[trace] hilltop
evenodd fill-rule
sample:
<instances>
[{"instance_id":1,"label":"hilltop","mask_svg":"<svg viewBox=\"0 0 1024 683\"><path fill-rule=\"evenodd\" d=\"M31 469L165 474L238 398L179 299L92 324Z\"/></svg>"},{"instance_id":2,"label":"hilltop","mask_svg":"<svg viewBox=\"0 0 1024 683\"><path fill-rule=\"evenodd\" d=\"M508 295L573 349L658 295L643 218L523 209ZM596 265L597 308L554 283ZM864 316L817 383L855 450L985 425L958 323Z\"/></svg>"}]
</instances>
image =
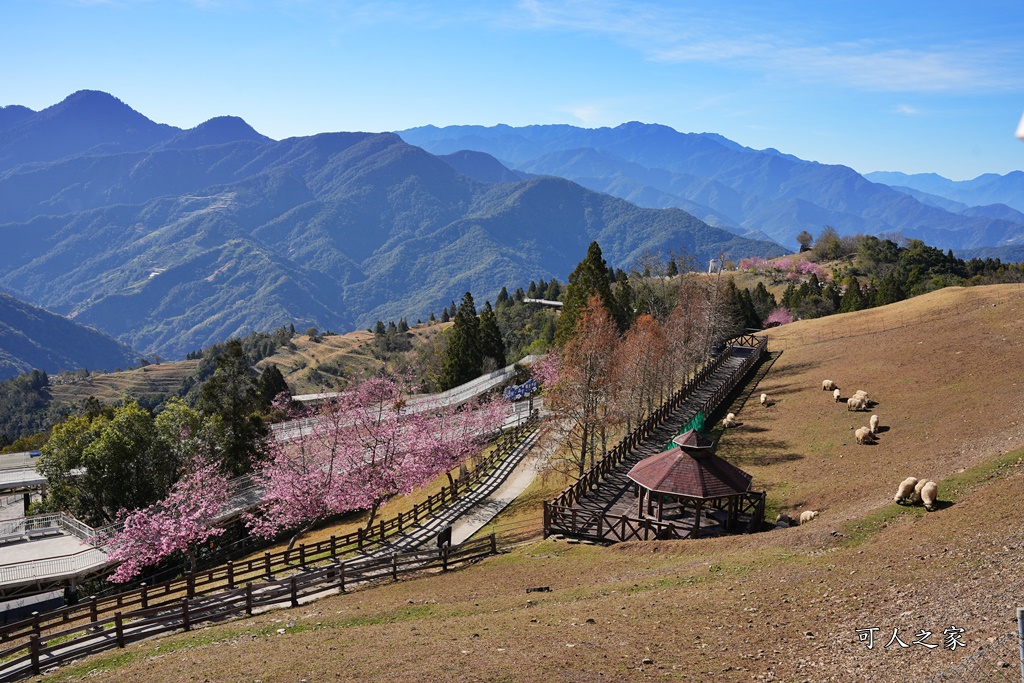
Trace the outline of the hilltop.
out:
<instances>
[{"instance_id":1,"label":"hilltop","mask_svg":"<svg viewBox=\"0 0 1024 683\"><path fill-rule=\"evenodd\" d=\"M895 681L928 679L965 660L991 639L1012 631L1022 579L1010 569L1024 561L1024 511L1019 504L1024 456L1024 407L1020 402L1024 294L1017 285L945 289L885 307L791 324L769 331L774 361L731 407L743 425L722 435L719 453L752 472L755 488L766 488L772 510L819 509L821 517L806 526L738 537L672 542L627 543L605 548L548 540L524 546L463 571L402 582L132 646L123 652L95 657L43 680L90 674L90 680L146 681L155 679L344 679L573 681L655 679L706 681ZM824 377L834 379L847 395L860 387L870 392L885 428L878 446L854 446L851 428L867 421L867 414L850 413L819 388ZM891 503L897 483L909 474L938 481L943 508L931 514ZM944 628L964 628L965 649L883 648L895 628L908 645L921 629L933 632L930 642L941 643ZM505 517L536 515L541 500L552 495L561 482L539 479ZM856 629L878 628L873 651L858 641ZM743 398L765 391L773 398L767 409ZM552 592L525 594L532 586L550 586ZM311 660L310 651L331 653Z\"/></svg>"}]
</instances>

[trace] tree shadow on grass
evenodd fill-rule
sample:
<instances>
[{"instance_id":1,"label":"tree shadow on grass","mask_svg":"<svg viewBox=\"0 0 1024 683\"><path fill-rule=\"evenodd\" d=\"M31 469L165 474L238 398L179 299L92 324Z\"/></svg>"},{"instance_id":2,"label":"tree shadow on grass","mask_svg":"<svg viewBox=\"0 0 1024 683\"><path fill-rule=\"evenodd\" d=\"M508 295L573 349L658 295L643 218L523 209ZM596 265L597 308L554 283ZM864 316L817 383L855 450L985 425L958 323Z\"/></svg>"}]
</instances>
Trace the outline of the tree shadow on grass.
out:
<instances>
[{"instance_id":1,"label":"tree shadow on grass","mask_svg":"<svg viewBox=\"0 0 1024 683\"><path fill-rule=\"evenodd\" d=\"M788 442L780 439L772 439L764 436L752 434L748 436L737 432L730 432L728 440L728 453L725 457L731 463L740 467L748 465L764 466L803 459L805 455L790 451Z\"/></svg>"}]
</instances>

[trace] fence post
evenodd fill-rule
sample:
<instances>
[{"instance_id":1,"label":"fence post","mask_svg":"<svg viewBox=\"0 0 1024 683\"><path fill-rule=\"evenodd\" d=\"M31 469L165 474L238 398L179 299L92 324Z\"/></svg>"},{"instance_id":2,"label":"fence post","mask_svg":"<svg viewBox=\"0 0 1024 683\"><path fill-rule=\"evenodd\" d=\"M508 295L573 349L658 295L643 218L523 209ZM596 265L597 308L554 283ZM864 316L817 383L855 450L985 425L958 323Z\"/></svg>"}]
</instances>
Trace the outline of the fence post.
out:
<instances>
[{"instance_id":1,"label":"fence post","mask_svg":"<svg viewBox=\"0 0 1024 683\"><path fill-rule=\"evenodd\" d=\"M141 588L140 595L140 600L141 608L144 609L148 608L148 588L146 582L142 582L140 588Z\"/></svg>"},{"instance_id":2,"label":"fence post","mask_svg":"<svg viewBox=\"0 0 1024 683\"><path fill-rule=\"evenodd\" d=\"M339 565L339 586L340 592L345 593L346 589L345 564L346 563L342 562Z\"/></svg>"},{"instance_id":3,"label":"fence post","mask_svg":"<svg viewBox=\"0 0 1024 683\"><path fill-rule=\"evenodd\" d=\"M490 554L497 554L496 539L496 535L492 532L489 537L490 543Z\"/></svg>"},{"instance_id":4,"label":"fence post","mask_svg":"<svg viewBox=\"0 0 1024 683\"><path fill-rule=\"evenodd\" d=\"M268 550L264 555L265 574L268 580L272 579L270 554Z\"/></svg>"},{"instance_id":5,"label":"fence post","mask_svg":"<svg viewBox=\"0 0 1024 683\"><path fill-rule=\"evenodd\" d=\"M397 533L401 534L403 529L403 521L402 512L400 511L397 516Z\"/></svg>"},{"instance_id":6,"label":"fence post","mask_svg":"<svg viewBox=\"0 0 1024 683\"><path fill-rule=\"evenodd\" d=\"M337 554L336 547L336 535L331 535L330 540L330 555L333 560Z\"/></svg>"},{"instance_id":7,"label":"fence post","mask_svg":"<svg viewBox=\"0 0 1024 683\"><path fill-rule=\"evenodd\" d=\"M234 569L232 560L227 560L227 571L228 589L232 591L235 587L234 578Z\"/></svg>"},{"instance_id":8,"label":"fence post","mask_svg":"<svg viewBox=\"0 0 1024 683\"><path fill-rule=\"evenodd\" d=\"M98 621L98 600L96 596L90 596L90 620L93 624Z\"/></svg>"},{"instance_id":9,"label":"fence post","mask_svg":"<svg viewBox=\"0 0 1024 683\"><path fill-rule=\"evenodd\" d=\"M245 610L247 615L251 616L253 612L252 595L253 595L252 588L252 582L247 580L246 585L246 605Z\"/></svg>"},{"instance_id":10,"label":"fence post","mask_svg":"<svg viewBox=\"0 0 1024 683\"><path fill-rule=\"evenodd\" d=\"M443 545L440 549L441 556L442 562L442 570L447 572L448 566L448 555L449 549L448 545Z\"/></svg>"},{"instance_id":11,"label":"fence post","mask_svg":"<svg viewBox=\"0 0 1024 683\"><path fill-rule=\"evenodd\" d=\"M393 580L396 581L398 580L398 568L397 553L392 553L392 570Z\"/></svg>"},{"instance_id":12,"label":"fence post","mask_svg":"<svg viewBox=\"0 0 1024 683\"><path fill-rule=\"evenodd\" d=\"M38 637L41 637L41 633L40 614L38 611L34 611L31 613L32 621L32 626L34 634Z\"/></svg>"},{"instance_id":13,"label":"fence post","mask_svg":"<svg viewBox=\"0 0 1024 683\"><path fill-rule=\"evenodd\" d=\"M1024 683L1024 608L1017 608L1018 634L1019 651L1020 653L1021 673L1022 683Z\"/></svg>"},{"instance_id":14,"label":"fence post","mask_svg":"<svg viewBox=\"0 0 1024 683\"><path fill-rule=\"evenodd\" d=\"M187 576L187 597L192 599L195 595L195 574L190 572Z\"/></svg>"},{"instance_id":15,"label":"fence post","mask_svg":"<svg viewBox=\"0 0 1024 683\"><path fill-rule=\"evenodd\" d=\"M182 610L183 628L186 632L191 630L190 618L189 609L189 598L182 598Z\"/></svg>"},{"instance_id":16,"label":"fence post","mask_svg":"<svg viewBox=\"0 0 1024 683\"><path fill-rule=\"evenodd\" d=\"M361 553L363 551L364 541L364 535L363 528L359 527L357 530L357 539L358 549Z\"/></svg>"},{"instance_id":17,"label":"fence post","mask_svg":"<svg viewBox=\"0 0 1024 683\"><path fill-rule=\"evenodd\" d=\"M294 574L290 579L290 589L291 607L298 607L297 590L297 580Z\"/></svg>"},{"instance_id":18,"label":"fence post","mask_svg":"<svg viewBox=\"0 0 1024 683\"><path fill-rule=\"evenodd\" d=\"M122 613L119 611L114 614L115 620L115 628L117 647L120 648L124 648L125 644L123 626L123 618Z\"/></svg>"},{"instance_id":19,"label":"fence post","mask_svg":"<svg viewBox=\"0 0 1024 683\"><path fill-rule=\"evenodd\" d=\"M32 634L30 637L30 652L32 673L38 675L40 672L40 640L38 635Z\"/></svg>"},{"instance_id":20,"label":"fence post","mask_svg":"<svg viewBox=\"0 0 1024 683\"><path fill-rule=\"evenodd\" d=\"M304 569L306 565L306 561L305 544L300 542L299 554L300 562L300 567Z\"/></svg>"}]
</instances>

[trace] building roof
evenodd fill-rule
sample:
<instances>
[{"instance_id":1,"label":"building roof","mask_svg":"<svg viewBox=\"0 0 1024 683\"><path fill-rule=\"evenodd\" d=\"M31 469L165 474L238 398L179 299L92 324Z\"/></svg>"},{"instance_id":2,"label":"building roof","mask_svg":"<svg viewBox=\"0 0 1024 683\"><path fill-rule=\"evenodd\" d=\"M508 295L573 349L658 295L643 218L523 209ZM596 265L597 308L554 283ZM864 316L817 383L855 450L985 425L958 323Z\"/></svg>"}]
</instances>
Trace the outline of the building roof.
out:
<instances>
[{"instance_id":1,"label":"building roof","mask_svg":"<svg viewBox=\"0 0 1024 683\"><path fill-rule=\"evenodd\" d=\"M645 459L635 465L627 475L632 481L654 492L704 499L734 495L750 491L752 476L714 454L711 449L715 443L695 432L690 431L673 439L680 446Z\"/></svg>"}]
</instances>

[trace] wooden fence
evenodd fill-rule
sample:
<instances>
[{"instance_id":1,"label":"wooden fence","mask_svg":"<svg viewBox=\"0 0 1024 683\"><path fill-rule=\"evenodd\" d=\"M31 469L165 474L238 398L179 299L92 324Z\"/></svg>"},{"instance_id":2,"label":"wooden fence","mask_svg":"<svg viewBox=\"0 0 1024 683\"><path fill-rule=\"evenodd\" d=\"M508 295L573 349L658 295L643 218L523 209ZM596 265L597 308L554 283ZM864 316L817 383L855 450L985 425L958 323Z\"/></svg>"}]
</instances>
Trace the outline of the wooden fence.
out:
<instances>
[{"instance_id":1,"label":"wooden fence","mask_svg":"<svg viewBox=\"0 0 1024 683\"><path fill-rule=\"evenodd\" d=\"M180 630L188 631L196 624L252 614L256 609L285 604L296 607L300 599L331 590L343 592L355 586L390 580L397 581L401 576L433 569L446 571L497 553L496 536L491 536L450 548L446 546L435 550L396 554L386 557L337 562L318 568L301 567L289 576L256 584L250 579L208 598L195 600L191 595L158 605L131 603L101 619L93 603L90 607L89 618L70 620L58 629L49 624L45 630L38 615L33 616L31 632L18 644L0 651L0 681L16 680L51 666L160 634Z\"/></svg>"},{"instance_id":2,"label":"wooden fence","mask_svg":"<svg viewBox=\"0 0 1024 683\"><path fill-rule=\"evenodd\" d=\"M318 563L334 562L340 557L352 552L362 552L409 528L450 504L482 482L490 471L504 460L536 427L538 418L535 413L526 422L504 435L489 455L479 460L468 474L445 486L409 511L381 521L368 529L362 528L345 535L337 536L312 544L301 543L290 551L266 552L260 557L238 562L229 561L221 566L152 585L142 584L140 588L101 598L92 597L80 603L42 614L35 613L29 618L0 627L0 643L27 639L32 635L42 636L44 632L82 621L93 623L103 617L125 609L145 609L156 608L180 601L183 594L187 600L223 591L231 591L249 581L262 580L272 581L277 574L298 569L305 570Z\"/></svg>"},{"instance_id":3,"label":"wooden fence","mask_svg":"<svg viewBox=\"0 0 1024 683\"><path fill-rule=\"evenodd\" d=\"M627 455L645 439L717 371L725 361L736 353L739 348L751 350L728 379L696 408L706 415L712 414L768 350L768 337L744 336L730 341L725 351L703 368L649 417L626 436L597 463L551 501L544 502L544 537L556 532L592 537L591 528L621 528L621 535L633 540L642 531L646 536L658 533L675 533L670 528L674 525L596 513L576 512L573 506L624 460Z\"/></svg>"}]
</instances>

